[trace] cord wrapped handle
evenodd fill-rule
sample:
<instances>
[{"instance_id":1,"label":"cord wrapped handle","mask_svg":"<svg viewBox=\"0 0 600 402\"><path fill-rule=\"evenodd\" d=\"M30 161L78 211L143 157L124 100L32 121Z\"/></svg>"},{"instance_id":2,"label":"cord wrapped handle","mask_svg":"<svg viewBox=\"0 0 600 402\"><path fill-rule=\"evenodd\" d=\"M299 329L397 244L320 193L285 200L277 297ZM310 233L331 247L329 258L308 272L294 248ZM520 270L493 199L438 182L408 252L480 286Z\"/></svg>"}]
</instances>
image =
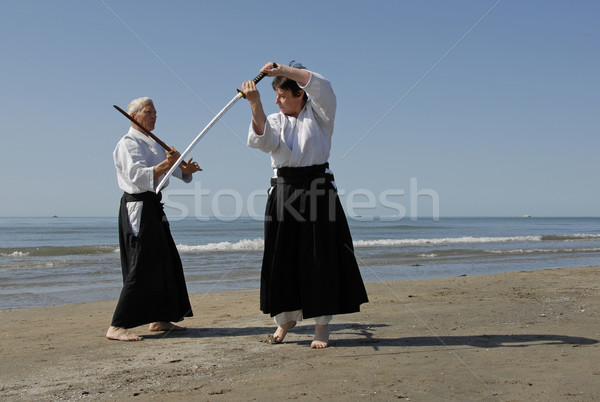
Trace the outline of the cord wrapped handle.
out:
<instances>
[{"instance_id":1,"label":"cord wrapped handle","mask_svg":"<svg viewBox=\"0 0 600 402\"><path fill-rule=\"evenodd\" d=\"M267 74L261 73L255 77L252 81L256 84L262 80L266 75Z\"/></svg>"},{"instance_id":2,"label":"cord wrapped handle","mask_svg":"<svg viewBox=\"0 0 600 402\"><path fill-rule=\"evenodd\" d=\"M261 72L260 74L255 77L252 81L256 84L258 84L266 75L266 74ZM241 94L241 97L246 98L245 94L239 89L237 89L238 93ZM273 63L273 68L277 68L277 64L275 63Z\"/></svg>"},{"instance_id":3,"label":"cord wrapped handle","mask_svg":"<svg viewBox=\"0 0 600 402\"><path fill-rule=\"evenodd\" d=\"M266 75L267 74L261 73L255 77L252 81L256 84L262 80ZM272 67L275 68L279 67L278 66L276 63L272 63Z\"/></svg>"}]
</instances>

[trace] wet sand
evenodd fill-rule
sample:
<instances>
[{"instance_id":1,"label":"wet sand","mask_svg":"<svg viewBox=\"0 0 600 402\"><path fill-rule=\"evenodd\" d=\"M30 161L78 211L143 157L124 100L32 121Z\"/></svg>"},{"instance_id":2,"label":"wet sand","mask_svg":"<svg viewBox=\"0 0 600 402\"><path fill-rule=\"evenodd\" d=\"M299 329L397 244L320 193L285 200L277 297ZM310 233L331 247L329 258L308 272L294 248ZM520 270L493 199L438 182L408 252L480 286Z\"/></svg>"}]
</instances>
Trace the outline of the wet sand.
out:
<instances>
[{"instance_id":1,"label":"wet sand","mask_svg":"<svg viewBox=\"0 0 600 402\"><path fill-rule=\"evenodd\" d=\"M305 320L292 330L281 345L270 345L263 341L275 329L272 320L258 311L258 290L193 294L191 299L195 317L185 320L186 332L152 333L144 326L133 330L146 339L140 342L111 341L104 338L116 301L1 311L0 390L5 400L64 399L125 400L279 400L283 399L324 400L483 400L488 401L547 400L592 401L600 397L600 267L583 267L477 276L366 284L370 300L359 313L333 317L330 347L323 350L310 350L315 320Z\"/></svg>"}]
</instances>

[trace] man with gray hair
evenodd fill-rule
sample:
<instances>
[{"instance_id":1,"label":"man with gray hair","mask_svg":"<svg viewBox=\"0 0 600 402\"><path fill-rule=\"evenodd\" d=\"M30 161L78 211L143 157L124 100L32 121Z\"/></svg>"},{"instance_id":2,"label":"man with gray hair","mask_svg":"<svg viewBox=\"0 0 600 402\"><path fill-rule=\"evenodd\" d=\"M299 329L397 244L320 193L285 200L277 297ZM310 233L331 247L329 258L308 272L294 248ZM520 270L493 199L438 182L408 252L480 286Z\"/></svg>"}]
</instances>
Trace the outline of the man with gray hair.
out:
<instances>
[{"instance_id":1,"label":"man with gray hair","mask_svg":"<svg viewBox=\"0 0 600 402\"><path fill-rule=\"evenodd\" d=\"M193 315L188 296L181 260L171 234L161 201L162 195L154 191L164 175L176 162L180 155L173 147L165 152L154 139L144 133L144 128L150 132L154 129L157 115L152 99L145 97L129 102L127 113L143 128L134 123L118 143L113 154L119 188L125 192L121 199L119 218L119 240L123 281L123 288L110 326L106 334L107 339L126 341L138 341L144 339L128 329L149 323L149 331L169 331L186 329L173 323ZM187 183L192 182L192 174L201 170L191 157L187 163L181 163L173 175Z\"/></svg>"}]
</instances>

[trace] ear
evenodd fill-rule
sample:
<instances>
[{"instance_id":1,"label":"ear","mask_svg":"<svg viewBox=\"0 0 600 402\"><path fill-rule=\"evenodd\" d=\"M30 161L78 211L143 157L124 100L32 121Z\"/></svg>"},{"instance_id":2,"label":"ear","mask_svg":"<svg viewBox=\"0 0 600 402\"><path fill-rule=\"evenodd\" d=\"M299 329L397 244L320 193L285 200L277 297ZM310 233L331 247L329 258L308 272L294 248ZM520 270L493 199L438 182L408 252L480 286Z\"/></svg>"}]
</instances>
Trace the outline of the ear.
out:
<instances>
[{"instance_id":1,"label":"ear","mask_svg":"<svg viewBox=\"0 0 600 402\"><path fill-rule=\"evenodd\" d=\"M300 89L298 93L298 96L296 97L302 97L300 98L304 97L305 91L302 89Z\"/></svg>"}]
</instances>

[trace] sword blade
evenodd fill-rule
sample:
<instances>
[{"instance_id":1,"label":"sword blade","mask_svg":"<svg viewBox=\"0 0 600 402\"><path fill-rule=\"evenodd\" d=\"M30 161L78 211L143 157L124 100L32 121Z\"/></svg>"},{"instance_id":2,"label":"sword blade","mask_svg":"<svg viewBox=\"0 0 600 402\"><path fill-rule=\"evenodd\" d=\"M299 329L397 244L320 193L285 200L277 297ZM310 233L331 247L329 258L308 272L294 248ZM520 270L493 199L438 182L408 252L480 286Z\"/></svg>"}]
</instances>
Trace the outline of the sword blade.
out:
<instances>
[{"instance_id":1,"label":"sword blade","mask_svg":"<svg viewBox=\"0 0 600 402\"><path fill-rule=\"evenodd\" d=\"M241 98L245 96L243 92L238 89L238 93L208 124L196 137L181 155L177 161L165 175L159 184L155 193L159 193L166 184L167 181L179 165L200 140L221 117ZM252 80L256 84L262 80L267 75L261 72ZM277 64L273 62L273 67L277 69Z\"/></svg>"},{"instance_id":2,"label":"sword blade","mask_svg":"<svg viewBox=\"0 0 600 402\"><path fill-rule=\"evenodd\" d=\"M211 120L205 128L201 131L180 156L177 161L165 175L161 181L156 189L156 193L160 192L165 185L167 181L179 165L187 156L200 140L225 113L244 95L240 92Z\"/></svg>"}]
</instances>

